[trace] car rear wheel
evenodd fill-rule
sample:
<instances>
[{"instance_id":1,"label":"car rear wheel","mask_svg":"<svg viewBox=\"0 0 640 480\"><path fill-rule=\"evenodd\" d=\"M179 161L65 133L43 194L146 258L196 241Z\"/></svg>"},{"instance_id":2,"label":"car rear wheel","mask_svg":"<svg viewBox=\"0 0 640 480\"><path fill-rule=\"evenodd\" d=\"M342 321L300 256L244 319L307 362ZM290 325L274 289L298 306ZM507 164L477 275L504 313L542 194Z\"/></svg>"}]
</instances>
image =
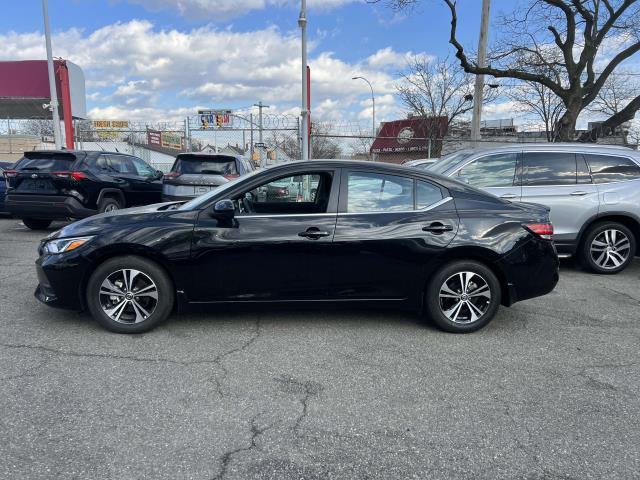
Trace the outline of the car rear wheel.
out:
<instances>
[{"instance_id":1,"label":"car rear wheel","mask_svg":"<svg viewBox=\"0 0 640 480\"><path fill-rule=\"evenodd\" d=\"M32 230L44 230L48 228L51 224L52 220L39 219L27 218L23 218L22 221L24 225L28 228Z\"/></svg>"},{"instance_id":2,"label":"car rear wheel","mask_svg":"<svg viewBox=\"0 0 640 480\"><path fill-rule=\"evenodd\" d=\"M151 330L166 319L172 311L175 295L173 284L163 269L153 262L140 257L124 256L111 259L100 265L92 275L88 283L86 294L87 305L92 315L104 328L117 333L141 333Z\"/></svg>"},{"instance_id":3,"label":"car rear wheel","mask_svg":"<svg viewBox=\"0 0 640 480\"><path fill-rule=\"evenodd\" d=\"M487 267L479 262L471 260L458 260L444 265L433 277L426 289L426 308L428 316L440 329L455 333L469 333L484 327L493 319L499 307L501 300L501 291L500 284L494 273Z\"/></svg>"},{"instance_id":4,"label":"car rear wheel","mask_svg":"<svg viewBox=\"0 0 640 480\"><path fill-rule=\"evenodd\" d=\"M632 261L636 251L636 240L632 231L622 224L615 222L605 222L594 225L587 233L582 243L581 252L581 259L584 266L593 272L601 274L616 274L627 268Z\"/></svg>"},{"instance_id":5,"label":"car rear wheel","mask_svg":"<svg viewBox=\"0 0 640 480\"><path fill-rule=\"evenodd\" d=\"M116 211L122 209L123 207L118 199L110 197L104 197L99 203L98 209L99 213L104 213Z\"/></svg>"}]
</instances>

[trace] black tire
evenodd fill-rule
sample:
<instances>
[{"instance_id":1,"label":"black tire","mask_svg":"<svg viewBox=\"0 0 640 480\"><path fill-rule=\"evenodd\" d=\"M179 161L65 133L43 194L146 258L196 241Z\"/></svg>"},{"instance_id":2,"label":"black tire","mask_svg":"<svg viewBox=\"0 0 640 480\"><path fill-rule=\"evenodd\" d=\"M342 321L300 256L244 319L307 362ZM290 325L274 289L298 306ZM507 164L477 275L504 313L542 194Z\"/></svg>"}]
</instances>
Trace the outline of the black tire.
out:
<instances>
[{"instance_id":1,"label":"black tire","mask_svg":"<svg viewBox=\"0 0 640 480\"><path fill-rule=\"evenodd\" d=\"M152 261L136 256L123 256L110 259L99 266L90 277L86 291L86 304L94 319L105 328L115 333L142 333L150 330L167 319L173 308L175 296L174 287L166 272L158 265ZM140 291L144 290L149 293L148 287L151 281L157 292L157 301L153 304L154 299L148 295L135 296L131 300L118 293L112 296L104 295L99 292L105 291L102 286L107 279L122 293ZM134 276L132 288L127 287L124 283L113 279L118 278L123 270L136 270L142 273ZM113 318L105 311L118 306L122 301L126 301L119 316L115 310L112 314L119 319ZM147 317L142 312L149 313Z\"/></svg>"},{"instance_id":2,"label":"black tire","mask_svg":"<svg viewBox=\"0 0 640 480\"><path fill-rule=\"evenodd\" d=\"M632 231L624 225L617 222L605 221L594 225L587 231L581 243L579 254L582 265L589 271L600 274L616 274L627 268L633 260L636 250L636 238ZM606 241L606 246L602 244Z\"/></svg>"},{"instance_id":3,"label":"black tire","mask_svg":"<svg viewBox=\"0 0 640 480\"><path fill-rule=\"evenodd\" d=\"M28 228L32 230L44 230L48 228L51 224L52 220L39 219L29 218L23 218L22 221L24 225Z\"/></svg>"},{"instance_id":4,"label":"black tire","mask_svg":"<svg viewBox=\"0 0 640 480\"><path fill-rule=\"evenodd\" d=\"M446 264L437 271L428 284L425 294L425 308L428 318L439 328L445 331L455 333L468 333L476 331L487 325L494 317L501 303L501 287L499 281L494 273L482 263L472 260L456 260ZM463 280L467 285L467 293L456 287L464 287ZM454 295L449 294L443 289L447 281L447 287ZM461 279L460 274L464 275Z\"/></svg>"},{"instance_id":5,"label":"black tire","mask_svg":"<svg viewBox=\"0 0 640 480\"><path fill-rule=\"evenodd\" d=\"M104 213L110 211L115 211L124 208L124 207L119 200L113 197L103 197L99 203L98 208L98 213Z\"/></svg>"}]
</instances>

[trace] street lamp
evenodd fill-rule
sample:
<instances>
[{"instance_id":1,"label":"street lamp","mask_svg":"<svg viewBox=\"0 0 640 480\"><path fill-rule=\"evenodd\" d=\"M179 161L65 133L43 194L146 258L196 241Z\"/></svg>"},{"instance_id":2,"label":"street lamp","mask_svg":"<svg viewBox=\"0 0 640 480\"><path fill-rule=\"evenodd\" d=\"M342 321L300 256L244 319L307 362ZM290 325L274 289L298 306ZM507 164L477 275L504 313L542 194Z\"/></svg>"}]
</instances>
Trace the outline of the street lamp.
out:
<instances>
[{"instance_id":1,"label":"street lamp","mask_svg":"<svg viewBox=\"0 0 640 480\"><path fill-rule=\"evenodd\" d=\"M357 80L359 79L365 81L369 86L371 90L372 108L373 112L372 127L372 140L375 140L376 135L376 131L375 108L375 98L373 88L371 82L364 77L360 76L355 76L357 77L352 77L352 80Z\"/></svg>"}]
</instances>

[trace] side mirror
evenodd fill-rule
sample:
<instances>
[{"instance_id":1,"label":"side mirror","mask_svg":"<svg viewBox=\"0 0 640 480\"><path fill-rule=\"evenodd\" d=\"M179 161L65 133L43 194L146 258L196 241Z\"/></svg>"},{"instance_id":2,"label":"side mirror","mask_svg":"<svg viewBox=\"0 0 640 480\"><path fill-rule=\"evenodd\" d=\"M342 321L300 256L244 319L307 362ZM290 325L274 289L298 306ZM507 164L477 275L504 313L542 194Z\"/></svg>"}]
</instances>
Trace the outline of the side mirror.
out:
<instances>
[{"instance_id":1,"label":"side mirror","mask_svg":"<svg viewBox=\"0 0 640 480\"><path fill-rule=\"evenodd\" d=\"M233 201L229 199L225 199L219 201L215 203L213 212L212 216L216 218L223 219L230 219L234 218L235 214L235 205Z\"/></svg>"},{"instance_id":2,"label":"side mirror","mask_svg":"<svg viewBox=\"0 0 640 480\"><path fill-rule=\"evenodd\" d=\"M164 177L164 173L162 171L158 170L157 169L153 177L154 180L159 180L163 178Z\"/></svg>"}]
</instances>

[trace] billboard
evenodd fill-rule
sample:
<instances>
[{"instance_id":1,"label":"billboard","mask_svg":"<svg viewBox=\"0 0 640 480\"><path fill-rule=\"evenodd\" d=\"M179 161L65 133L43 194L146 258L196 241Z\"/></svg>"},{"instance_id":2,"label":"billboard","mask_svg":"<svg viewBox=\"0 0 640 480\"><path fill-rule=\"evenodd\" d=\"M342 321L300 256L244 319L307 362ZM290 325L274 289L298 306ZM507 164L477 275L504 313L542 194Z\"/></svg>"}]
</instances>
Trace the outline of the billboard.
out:
<instances>
[{"instance_id":1,"label":"billboard","mask_svg":"<svg viewBox=\"0 0 640 480\"><path fill-rule=\"evenodd\" d=\"M231 110L199 110L198 113L200 116L200 124L201 128L206 129L217 127L229 127L233 126L233 115Z\"/></svg>"},{"instance_id":2,"label":"billboard","mask_svg":"<svg viewBox=\"0 0 640 480\"><path fill-rule=\"evenodd\" d=\"M177 150L184 150L185 144L184 139L184 135L182 132L168 131L162 131L147 129L147 141L148 145Z\"/></svg>"}]
</instances>

